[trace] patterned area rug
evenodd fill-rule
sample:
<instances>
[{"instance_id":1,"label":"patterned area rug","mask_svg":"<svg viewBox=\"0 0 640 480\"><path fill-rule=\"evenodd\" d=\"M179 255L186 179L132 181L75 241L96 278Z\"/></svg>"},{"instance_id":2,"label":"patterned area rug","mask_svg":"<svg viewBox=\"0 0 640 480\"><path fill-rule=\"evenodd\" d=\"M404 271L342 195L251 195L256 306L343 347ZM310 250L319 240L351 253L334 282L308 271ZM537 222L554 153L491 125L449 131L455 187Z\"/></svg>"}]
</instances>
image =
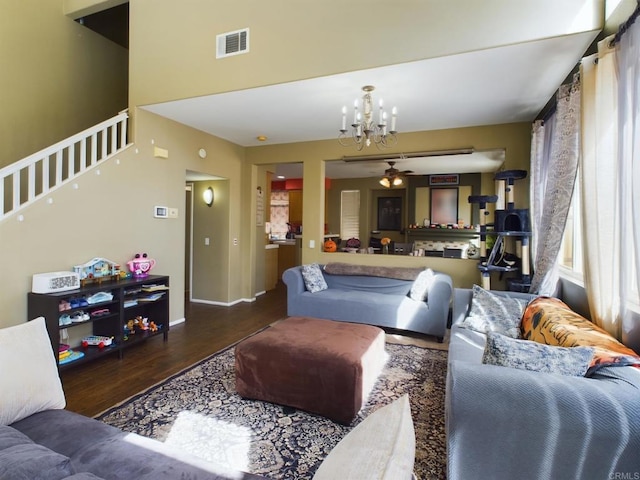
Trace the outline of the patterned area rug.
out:
<instances>
[{"instance_id":1,"label":"patterned area rug","mask_svg":"<svg viewBox=\"0 0 640 480\"><path fill-rule=\"evenodd\" d=\"M420 480L442 479L446 477L446 459L444 421L444 404L447 352L413 346L387 343L386 348L390 358L365 406L350 426L343 426L321 417L268 403L243 399L235 393L234 348L229 348L210 357L180 373L108 410L96 418L123 430L154 438L179 447L199 457L240 470L276 479L309 479L325 457L344 435L369 414L405 393L409 393L416 437L415 473Z\"/></svg>"}]
</instances>

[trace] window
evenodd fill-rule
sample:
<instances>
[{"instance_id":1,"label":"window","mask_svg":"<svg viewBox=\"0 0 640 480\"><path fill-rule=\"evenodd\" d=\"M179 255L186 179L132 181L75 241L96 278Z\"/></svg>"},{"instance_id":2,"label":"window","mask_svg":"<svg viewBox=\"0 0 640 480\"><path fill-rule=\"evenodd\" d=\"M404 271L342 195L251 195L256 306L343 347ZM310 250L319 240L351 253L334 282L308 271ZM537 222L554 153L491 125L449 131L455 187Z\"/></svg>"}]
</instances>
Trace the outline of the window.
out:
<instances>
[{"instance_id":1,"label":"window","mask_svg":"<svg viewBox=\"0 0 640 480\"><path fill-rule=\"evenodd\" d=\"M341 193L341 206L340 229L340 235L342 239L359 238L359 221L360 199L360 190L343 190Z\"/></svg>"},{"instance_id":2,"label":"window","mask_svg":"<svg viewBox=\"0 0 640 480\"><path fill-rule=\"evenodd\" d=\"M569 210L558 261L564 276L569 277L582 283L584 278L583 261L583 239L581 234L582 228L581 217L582 213L581 192L580 183L576 177L572 202ZM628 269L630 278L620 279L631 286L628 299L629 303L636 305L640 305L640 294L634 269ZM627 260L631 265L635 265L635 257L636 253L634 248L629 248L628 258ZM624 210L628 222L632 222L632 210L630 206Z\"/></svg>"},{"instance_id":3,"label":"window","mask_svg":"<svg viewBox=\"0 0 640 480\"><path fill-rule=\"evenodd\" d=\"M273 191L271 195L270 222L270 234L273 238L284 239L288 231L289 213L289 193L286 191Z\"/></svg>"},{"instance_id":4,"label":"window","mask_svg":"<svg viewBox=\"0 0 640 480\"><path fill-rule=\"evenodd\" d=\"M576 179L572 201L568 214L562 243L559 254L559 264L572 276L581 280L583 279L581 220L582 209L581 200L581 191L578 172Z\"/></svg>"}]
</instances>

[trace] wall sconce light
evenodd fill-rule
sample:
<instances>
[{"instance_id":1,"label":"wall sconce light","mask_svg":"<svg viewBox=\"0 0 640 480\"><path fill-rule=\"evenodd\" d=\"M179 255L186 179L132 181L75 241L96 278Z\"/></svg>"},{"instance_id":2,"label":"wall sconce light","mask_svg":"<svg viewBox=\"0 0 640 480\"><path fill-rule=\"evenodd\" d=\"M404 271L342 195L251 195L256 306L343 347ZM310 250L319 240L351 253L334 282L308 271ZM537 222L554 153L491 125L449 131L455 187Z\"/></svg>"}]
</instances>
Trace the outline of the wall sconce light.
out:
<instances>
[{"instance_id":1,"label":"wall sconce light","mask_svg":"<svg viewBox=\"0 0 640 480\"><path fill-rule=\"evenodd\" d=\"M212 188L213 187L208 187L203 193L203 199L205 203L206 203L208 207L211 207L214 201L214 192Z\"/></svg>"}]
</instances>

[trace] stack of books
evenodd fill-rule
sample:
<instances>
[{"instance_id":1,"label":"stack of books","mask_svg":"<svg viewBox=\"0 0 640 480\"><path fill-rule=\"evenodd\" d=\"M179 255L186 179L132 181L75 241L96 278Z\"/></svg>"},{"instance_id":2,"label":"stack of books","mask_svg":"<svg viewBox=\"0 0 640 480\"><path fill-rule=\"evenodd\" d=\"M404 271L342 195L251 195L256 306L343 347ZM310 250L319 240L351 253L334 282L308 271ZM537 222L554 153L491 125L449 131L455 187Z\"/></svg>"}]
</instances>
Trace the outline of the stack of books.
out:
<instances>
[{"instance_id":1,"label":"stack of books","mask_svg":"<svg viewBox=\"0 0 640 480\"><path fill-rule=\"evenodd\" d=\"M150 292L165 291L169 289L170 288L163 284L151 284L147 285L142 285L142 290L146 292Z\"/></svg>"}]
</instances>

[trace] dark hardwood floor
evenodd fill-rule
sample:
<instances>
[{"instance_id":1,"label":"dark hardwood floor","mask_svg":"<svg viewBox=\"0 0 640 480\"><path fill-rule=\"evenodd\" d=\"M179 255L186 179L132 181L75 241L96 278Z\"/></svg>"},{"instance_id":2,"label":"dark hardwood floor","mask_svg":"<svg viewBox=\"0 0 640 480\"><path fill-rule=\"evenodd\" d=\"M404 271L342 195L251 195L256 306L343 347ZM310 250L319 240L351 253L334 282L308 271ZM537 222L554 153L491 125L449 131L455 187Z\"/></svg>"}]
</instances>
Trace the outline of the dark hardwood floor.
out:
<instances>
[{"instance_id":1,"label":"dark hardwood floor","mask_svg":"<svg viewBox=\"0 0 640 480\"><path fill-rule=\"evenodd\" d=\"M168 341L164 342L162 336L154 337L143 343L125 350L123 359L119 359L117 354L107 356L101 359L63 371L61 376L69 410L89 416L93 416L122 401L142 390L155 384L208 356L238 341L277 320L286 317L286 287L279 281L277 288L257 298L255 302L238 304L231 307L214 306L187 302L185 308L186 322L170 328Z\"/></svg>"}]
</instances>

